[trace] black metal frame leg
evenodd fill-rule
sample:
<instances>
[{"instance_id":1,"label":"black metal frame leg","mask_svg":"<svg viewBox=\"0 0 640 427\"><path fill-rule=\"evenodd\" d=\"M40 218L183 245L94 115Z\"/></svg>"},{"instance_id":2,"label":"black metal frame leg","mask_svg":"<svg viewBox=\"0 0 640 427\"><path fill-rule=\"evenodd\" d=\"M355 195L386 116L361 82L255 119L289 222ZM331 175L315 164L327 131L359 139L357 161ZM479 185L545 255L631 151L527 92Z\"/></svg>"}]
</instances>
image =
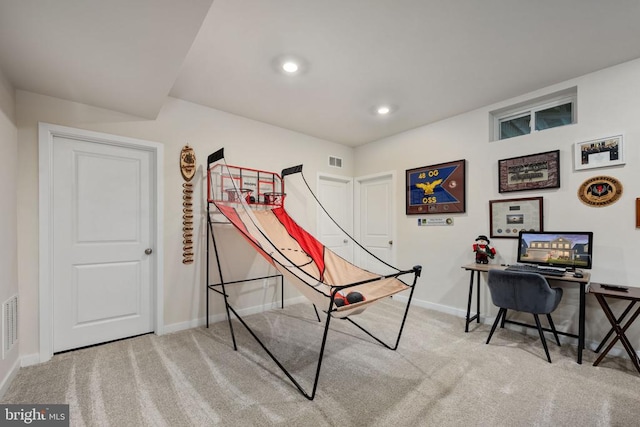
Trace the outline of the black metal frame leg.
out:
<instances>
[{"instance_id":1,"label":"black metal frame leg","mask_svg":"<svg viewBox=\"0 0 640 427\"><path fill-rule=\"evenodd\" d=\"M466 319L465 324L465 332L469 332L469 325L474 319L478 323L480 323L480 271L470 270L469 295L467 307ZM473 296L474 273L477 273L476 280L476 295L477 299L476 304L476 314L473 316L470 314Z\"/></svg>"}]
</instances>

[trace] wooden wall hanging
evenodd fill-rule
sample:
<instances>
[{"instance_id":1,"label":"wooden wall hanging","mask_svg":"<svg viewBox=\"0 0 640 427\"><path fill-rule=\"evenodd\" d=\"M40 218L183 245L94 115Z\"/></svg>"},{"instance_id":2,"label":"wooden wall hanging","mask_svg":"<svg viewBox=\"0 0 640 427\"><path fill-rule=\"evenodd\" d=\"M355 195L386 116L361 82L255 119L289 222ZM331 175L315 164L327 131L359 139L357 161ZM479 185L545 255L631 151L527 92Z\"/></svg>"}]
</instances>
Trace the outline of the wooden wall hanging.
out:
<instances>
[{"instance_id":1,"label":"wooden wall hanging","mask_svg":"<svg viewBox=\"0 0 640 427\"><path fill-rule=\"evenodd\" d=\"M193 205L192 201L193 191L193 184L190 182L195 175L196 167L196 158L194 150L187 145L182 148L180 155L180 168L182 176L185 181L182 185L183 187L183 264L190 264L194 262L193 241Z\"/></svg>"},{"instance_id":2,"label":"wooden wall hanging","mask_svg":"<svg viewBox=\"0 0 640 427\"><path fill-rule=\"evenodd\" d=\"M614 177L606 176L595 176L584 181L578 189L578 198L585 204L592 207L603 207L608 206L616 202L621 196L623 192L623 187L621 182Z\"/></svg>"}]
</instances>

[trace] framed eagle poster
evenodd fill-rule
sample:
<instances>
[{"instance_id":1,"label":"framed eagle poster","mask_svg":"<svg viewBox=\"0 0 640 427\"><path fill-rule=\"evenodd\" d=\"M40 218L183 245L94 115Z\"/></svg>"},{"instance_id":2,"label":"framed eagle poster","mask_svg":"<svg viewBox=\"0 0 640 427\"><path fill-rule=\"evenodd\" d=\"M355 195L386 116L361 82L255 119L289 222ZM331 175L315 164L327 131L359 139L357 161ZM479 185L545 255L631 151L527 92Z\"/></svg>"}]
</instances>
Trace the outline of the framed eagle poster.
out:
<instances>
[{"instance_id":1,"label":"framed eagle poster","mask_svg":"<svg viewBox=\"0 0 640 427\"><path fill-rule=\"evenodd\" d=\"M425 214L464 213L466 208L465 201L465 159L412 169L406 171L406 215Z\"/></svg>"}]
</instances>

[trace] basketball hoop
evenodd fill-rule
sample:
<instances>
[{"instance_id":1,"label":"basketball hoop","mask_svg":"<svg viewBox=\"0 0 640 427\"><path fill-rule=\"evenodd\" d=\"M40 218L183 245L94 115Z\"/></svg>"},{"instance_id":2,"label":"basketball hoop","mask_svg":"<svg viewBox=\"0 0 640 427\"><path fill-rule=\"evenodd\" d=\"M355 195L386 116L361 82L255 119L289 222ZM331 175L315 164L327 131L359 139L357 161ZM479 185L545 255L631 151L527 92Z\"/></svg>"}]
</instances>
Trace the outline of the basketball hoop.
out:
<instances>
[{"instance_id":1,"label":"basketball hoop","mask_svg":"<svg viewBox=\"0 0 640 427\"><path fill-rule=\"evenodd\" d=\"M240 188L241 189L229 188L224 190L227 192L229 202L234 202L238 203L244 199L248 203L253 203L251 194L253 191L252 189Z\"/></svg>"},{"instance_id":2,"label":"basketball hoop","mask_svg":"<svg viewBox=\"0 0 640 427\"><path fill-rule=\"evenodd\" d=\"M285 193L275 192L268 192L264 193L264 200L265 204L282 206L286 195Z\"/></svg>"}]
</instances>

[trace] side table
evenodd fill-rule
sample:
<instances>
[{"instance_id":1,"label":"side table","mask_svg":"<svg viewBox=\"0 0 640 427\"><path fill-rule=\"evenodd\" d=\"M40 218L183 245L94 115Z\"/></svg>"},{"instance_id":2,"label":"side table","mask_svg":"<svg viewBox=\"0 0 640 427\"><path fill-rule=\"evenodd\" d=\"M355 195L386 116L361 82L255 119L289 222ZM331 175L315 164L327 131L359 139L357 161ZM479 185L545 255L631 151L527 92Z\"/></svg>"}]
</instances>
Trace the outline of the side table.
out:
<instances>
[{"instance_id":1,"label":"side table","mask_svg":"<svg viewBox=\"0 0 640 427\"><path fill-rule=\"evenodd\" d=\"M623 323L626 317L631 311L640 299L640 288L634 287L622 287L597 283L591 283L589 287L589 292L595 296L612 327L606 335L596 350L597 353L604 345L614 332L616 334L615 338L610 342L593 364L593 366L597 366L618 341L622 343L632 362L640 374L640 359L626 335L627 330L640 314L640 307L636 308L628 319ZM607 301L607 298L625 300L629 301L628 306L618 318L615 317Z\"/></svg>"}]
</instances>

